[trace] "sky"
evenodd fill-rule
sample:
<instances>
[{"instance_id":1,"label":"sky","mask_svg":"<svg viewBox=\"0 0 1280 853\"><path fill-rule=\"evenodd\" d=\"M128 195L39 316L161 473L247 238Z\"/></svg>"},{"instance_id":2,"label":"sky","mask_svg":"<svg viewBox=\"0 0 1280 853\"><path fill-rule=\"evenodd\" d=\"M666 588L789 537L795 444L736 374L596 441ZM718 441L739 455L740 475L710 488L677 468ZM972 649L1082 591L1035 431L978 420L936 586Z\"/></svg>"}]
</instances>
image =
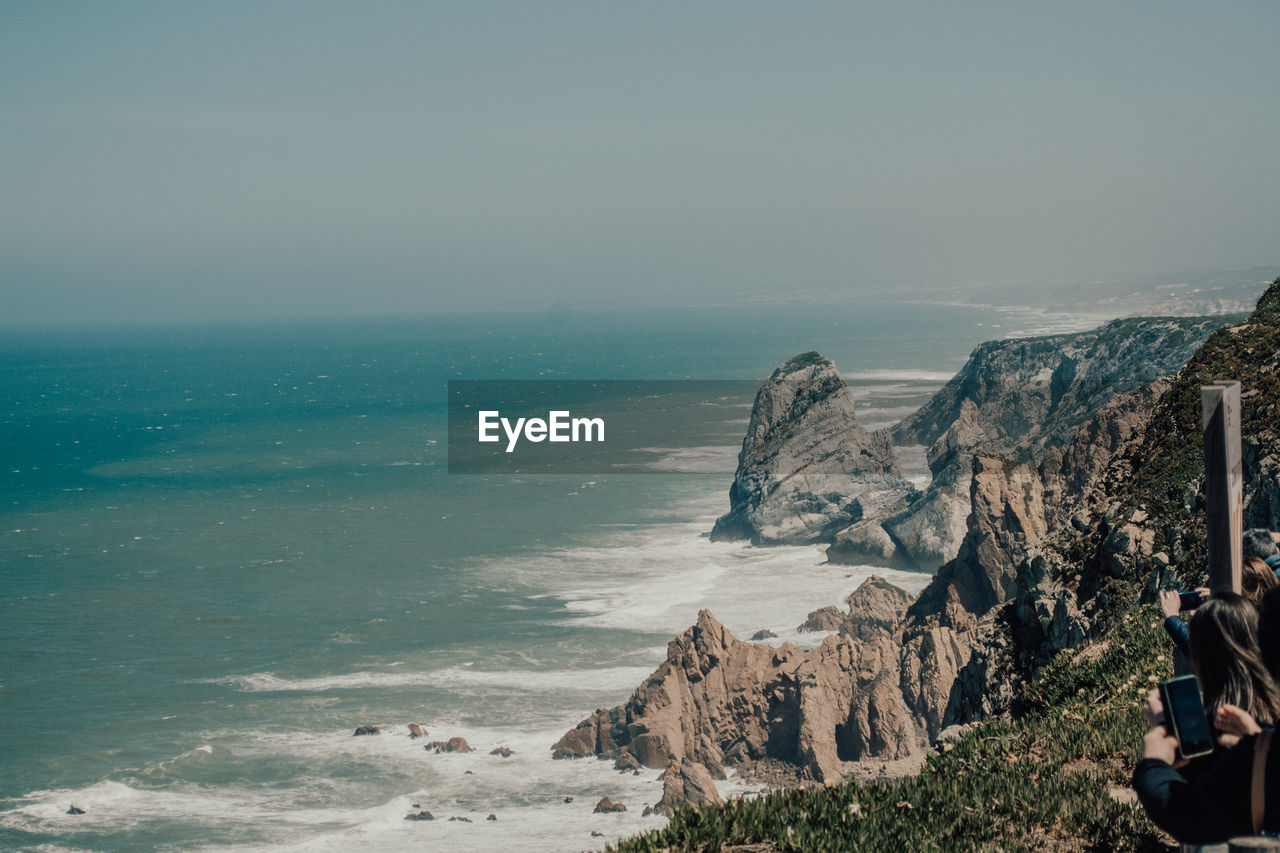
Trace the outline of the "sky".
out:
<instances>
[{"instance_id":1,"label":"sky","mask_svg":"<svg viewBox=\"0 0 1280 853\"><path fill-rule=\"evenodd\" d=\"M1280 2L953 3L595 2L52 2L12 0L0 5L0 325L204 319L427 314L459 310L724 301L749 293L834 288L847 294L985 280L1042 281L1276 264L1280 254Z\"/></svg>"}]
</instances>

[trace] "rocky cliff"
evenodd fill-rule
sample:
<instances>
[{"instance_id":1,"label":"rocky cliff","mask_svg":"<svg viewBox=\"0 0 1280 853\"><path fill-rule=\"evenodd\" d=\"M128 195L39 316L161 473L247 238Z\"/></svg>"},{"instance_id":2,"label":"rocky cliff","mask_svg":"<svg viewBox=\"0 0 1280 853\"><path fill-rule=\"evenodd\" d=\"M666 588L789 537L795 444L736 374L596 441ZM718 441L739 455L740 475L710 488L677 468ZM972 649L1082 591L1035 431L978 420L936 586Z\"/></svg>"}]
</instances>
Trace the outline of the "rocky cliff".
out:
<instances>
[{"instance_id":1,"label":"rocky cliff","mask_svg":"<svg viewBox=\"0 0 1280 853\"><path fill-rule=\"evenodd\" d=\"M985 343L977 348L961 371L925 406L890 431L894 444L924 444L933 482L922 495L900 477L887 434L868 432L858 423L848 389L833 363L816 353L802 353L779 367L762 385L755 402L730 493L730 511L714 524L713 539L748 539L757 544L829 542L828 560L838 563L908 563L931 569L954 557L966 534L973 458L978 452L1036 462L1046 450L1066 444L1077 429L1112 398L1177 370L1214 329L1228 321L1220 318L1142 318L1116 321L1089 332Z\"/></svg>"},{"instance_id":2,"label":"rocky cliff","mask_svg":"<svg viewBox=\"0 0 1280 853\"><path fill-rule=\"evenodd\" d=\"M1142 384L1177 372L1213 331L1235 318L1219 317L1190 318L1133 318L1115 321L1086 332L988 342L978 346L956 376L927 404L892 429L894 443L932 445L960 420L966 404L973 406L967 432L989 453L1026 458L1038 457L1046 446L1067 444L1079 427L1109 400Z\"/></svg>"},{"instance_id":3,"label":"rocky cliff","mask_svg":"<svg viewBox=\"0 0 1280 853\"><path fill-rule=\"evenodd\" d=\"M846 383L830 360L812 352L794 357L776 369L762 385L755 400L730 493L730 511L715 523L712 539L749 539L754 543L805 543L829 541L837 531L857 522L865 515L877 514L911 488L901 476L886 433L872 434L859 425Z\"/></svg>"},{"instance_id":4,"label":"rocky cliff","mask_svg":"<svg viewBox=\"0 0 1280 853\"><path fill-rule=\"evenodd\" d=\"M604 755L661 768L684 758L720 772L726 763L745 767L772 759L796 768L800 776L822 781L865 774L866 768L921 759L923 748L954 724L1035 704L1035 676L1059 651L1107 635L1121 613L1166 587L1194 585L1202 579L1204 533L1198 386L1227 376L1242 381L1246 524L1276 527L1280 520L1280 433L1275 415L1280 397L1280 286L1278 279L1244 323L1212 333L1174 378L1137 384L1103 402L1060 444L1029 431L1003 455L981 450L969 457L964 491L970 508L960 546L903 615L900 600L877 585L850 599L849 625L811 651L741 642L704 610L696 624L669 645L667 660L622 707L596 712L556 744L557 756ZM962 460L967 431L986 432L980 401L968 396L956 404L957 418L933 442L952 436L939 450Z\"/></svg>"},{"instance_id":5,"label":"rocky cliff","mask_svg":"<svg viewBox=\"0 0 1280 853\"><path fill-rule=\"evenodd\" d=\"M891 430L896 445L924 444L933 480L923 496L878 522L884 536L865 524L857 531L837 532L829 558L834 562L862 562L900 555L923 567L938 566L955 556L967 530L970 483L975 473L971 463L977 453L1037 462L1048 449L1064 446L1084 423L1115 397L1179 370L1214 329L1228 323L1228 318L1139 318L1118 320L1088 332L989 342L977 347L961 371L924 406Z\"/></svg>"},{"instance_id":6,"label":"rocky cliff","mask_svg":"<svg viewBox=\"0 0 1280 853\"><path fill-rule=\"evenodd\" d=\"M1120 613L1139 602L1153 600L1159 588L1195 586L1203 580L1204 530L1203 466L1199 422L1199 386L1226 376L1239 379L1244 387L1243 440L1247 523L1275 527L1280 518L1274 498L1280 467L1280 435L1273 418L1280 375L1280 283L1274 283L1246 322L1213 332L1174 377L1137 386L1102 405L1062 446L1048 446L1037 463L983 456L975 461L968 532L957 558L945 565L913 604L902 625L904 690L910 706L927 721L929 730L995 713L1014 712L1029 700L1029 685L1058 652L1106 635ZM913 670L938 672L928 691L914 692ZM944 661L934 660L939 639L945 640Z\"/></svg>"}]
</instances>

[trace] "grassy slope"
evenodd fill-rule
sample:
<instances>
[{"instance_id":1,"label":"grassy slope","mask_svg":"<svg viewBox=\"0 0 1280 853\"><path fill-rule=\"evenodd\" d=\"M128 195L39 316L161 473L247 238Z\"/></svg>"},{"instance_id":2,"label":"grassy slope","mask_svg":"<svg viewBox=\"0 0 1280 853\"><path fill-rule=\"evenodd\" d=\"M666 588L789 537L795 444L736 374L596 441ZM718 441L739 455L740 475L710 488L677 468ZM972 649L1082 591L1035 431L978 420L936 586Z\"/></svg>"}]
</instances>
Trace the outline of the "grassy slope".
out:
<instances>
[{"instance_id":1,"label":"grassy slope","mask_svg":"<svg viewBox=\"0 0 1280 853\"><path fill-rule=\"evenodd\" d=\"M1169 644L1155 608L1147 606L1122 619L1106 643L1077 656L1065 652L1036 684L1038 709L1014 722L987 722L972 726L957 740L939 745L918 776L894 782L786 791L753 800L731 802L723 809L682 810L666 828L622 843L617 850L635 853L669 850L719 851L722 846L768 841L787 851L1003 849L1032 851L1048 848L1126 850L1161 849L1160 835L1136 806L1115 801L1108 789L1126 790L1144 730L1139 705L1154 682L1171 674Z\"/></svg>"},{"instance_id":2,"label":"grassy slope","mask_svg":"<svg viewBox=\"0 0 1280 853\"><path fill-rule=\"evenodd\" d=\"M1115 619L1105 637L1063 653L1025 690L1028 712L1015 721L989 721L970 726L958 740L937 746L919 776L894 782L786 791L717 808L679 811L667 827L621 843L619 853L670 850L719 851L723 846L767 842L785 851L890 850L1163 850L1168 840L1146 818L1139 805L1124 801L1145 728L1139 705L1154 682L1171 675L1170 645L1154 605L1136 606L1146 573L1137 567L1130 576L1108 578L1103 590ZM1268 434L1280 393L1280 374L1262 367L1280 348L1280 278L1263 296L1248 326L1214 334L1196 354L1159 407L1135 468L1137 475L1113 496L1122 518L1138 505L1151 509L1158 543L1186 553L1187 576L1203 550L1204 524L1196 488L1203 472L1199 424L1199 385L1221 377L1239 379L1246 390L1242 427L1247 436ZM1099 550L1099 530L1058 545L1087 571Z\"/></svg>"}]
</instances>

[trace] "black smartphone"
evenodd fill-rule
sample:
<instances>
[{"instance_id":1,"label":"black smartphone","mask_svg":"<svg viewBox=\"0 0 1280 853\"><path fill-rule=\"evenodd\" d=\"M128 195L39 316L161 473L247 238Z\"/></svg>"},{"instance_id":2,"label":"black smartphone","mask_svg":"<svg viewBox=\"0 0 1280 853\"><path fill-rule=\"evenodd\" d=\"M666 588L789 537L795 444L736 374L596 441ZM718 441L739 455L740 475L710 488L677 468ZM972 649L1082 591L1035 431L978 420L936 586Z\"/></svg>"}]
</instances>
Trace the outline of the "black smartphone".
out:
<instances>
[{"instance_id":1,"label":"black smartphone","mask_svg":"<svg viewBox=\"0 0 1280 853\"><path fill-rule=\"evenodd\" d=\"M1198 591L1193 590L1191 591L1179 591L1180 605L1180 610L1187 611L1196 609L1201 603L1203 599Z\"/></svg>"},{"instance_id":2,"label":"black smartphone","mask_svg":"<svg viewBox=\"0 0 1280 853\"><path fill-rule=\"evenodd\" d=\"M1206 715L1196 675L1185 675L1161 682L1159 687L1167 724L1178 743L1178 755L1183 758L1192 758L1212 753L1214 747L1213 736Z\"/></svg>"}]
</instances>

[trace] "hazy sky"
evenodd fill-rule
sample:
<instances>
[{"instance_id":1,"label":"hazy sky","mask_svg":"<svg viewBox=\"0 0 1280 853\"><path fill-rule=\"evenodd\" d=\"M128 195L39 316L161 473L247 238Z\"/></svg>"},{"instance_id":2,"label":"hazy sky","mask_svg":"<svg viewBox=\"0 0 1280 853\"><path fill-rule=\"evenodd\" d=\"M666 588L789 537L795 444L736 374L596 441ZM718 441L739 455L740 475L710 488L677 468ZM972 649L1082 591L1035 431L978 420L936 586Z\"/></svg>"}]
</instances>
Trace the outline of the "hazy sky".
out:
<instances>
[{"instance_id":1,"label":"hazy sky","mask_svg":"<svg viewBox=\"0 0 1280 853\"><path fill-rule=\"evenodd\" d=\"M0 323L429 312L436 309L718 298L743 291L1041 276L1089 276L1275 263L1280 254L1280 2L853 3L707 2L197 3L11 2L0 13Z\"/></svg>"}]
</instances>

